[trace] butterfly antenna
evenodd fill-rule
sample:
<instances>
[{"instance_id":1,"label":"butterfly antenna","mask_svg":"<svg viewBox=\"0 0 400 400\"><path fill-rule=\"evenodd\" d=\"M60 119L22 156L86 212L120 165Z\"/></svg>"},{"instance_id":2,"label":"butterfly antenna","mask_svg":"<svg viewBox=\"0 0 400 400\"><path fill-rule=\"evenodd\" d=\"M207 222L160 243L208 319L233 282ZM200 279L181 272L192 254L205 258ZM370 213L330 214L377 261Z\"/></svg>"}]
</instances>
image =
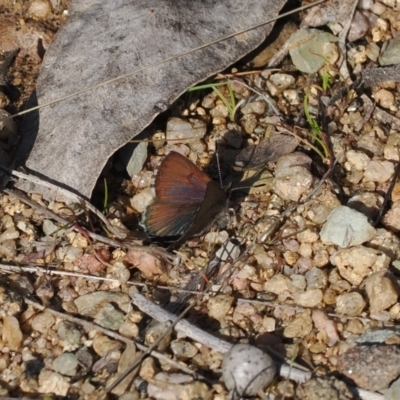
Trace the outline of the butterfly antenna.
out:
<instances>
[{"instance_id":1,"label":"butterfly antenna","mask_svg":"<svg viewBox=\"0 0 400 400\"><path fill-rule=\"evenodd\" d=\"M218 151L216 151L216 157L218 172L220 183L221 188L223 188L223 185L221 172L219 156Z\"/></svg>"}]
</instances>

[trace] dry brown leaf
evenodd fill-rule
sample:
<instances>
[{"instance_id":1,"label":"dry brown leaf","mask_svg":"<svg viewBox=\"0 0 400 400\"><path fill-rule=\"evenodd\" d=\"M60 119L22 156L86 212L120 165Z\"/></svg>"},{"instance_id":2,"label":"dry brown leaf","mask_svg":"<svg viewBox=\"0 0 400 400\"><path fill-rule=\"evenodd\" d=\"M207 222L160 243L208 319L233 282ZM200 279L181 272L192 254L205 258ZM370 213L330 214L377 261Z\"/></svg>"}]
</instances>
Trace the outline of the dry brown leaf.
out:
<instances>
[{"instance_id":1,"label":"dry brown leaf","mask_svg":"<svg viewBox=\"0 0 400 400\"><path fill-rule=\"evenodd\" d=\"M129 250L126 256L125 261L141 271L145 277L151 279L155 275L159 275L164 272L163 267L161 262L158 258L151 254L145 252L133 250Z\"/></svg>"}]
</instances>

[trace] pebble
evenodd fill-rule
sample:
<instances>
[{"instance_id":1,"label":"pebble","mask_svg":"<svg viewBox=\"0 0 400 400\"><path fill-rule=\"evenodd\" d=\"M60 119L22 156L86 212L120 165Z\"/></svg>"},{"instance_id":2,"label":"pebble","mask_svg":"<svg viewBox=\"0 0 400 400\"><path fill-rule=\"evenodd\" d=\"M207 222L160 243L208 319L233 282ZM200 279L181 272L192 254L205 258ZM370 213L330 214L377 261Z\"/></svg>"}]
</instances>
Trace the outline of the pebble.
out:
<instances>
[{"instance_id":1,"label":"pebble","mask_svg":"<svg viewBox=\"0 0 400 400\"><path fill-rule=\"evenodd\" d=\"M389 180L392 176L394 172L394 166L392 162L386 161L377 161L371 160L367 166L364 173L364 181L371 181L376 182L383 183Z\"/></svg>"},{"instance_id":2,"label":"pebble","mask_svg":"<svg viewBox=\"0 0 400 400\"><path fill-rule=\"evenodd\" d=\"M75 376L77 372L78 365L78 361L75 355L71 353L64 353L53 360L52 366L53 370L63 375L70 376Z\"/></svg>"},{"instance_id":3,"label":"pebble","mask_svg":"<svg viewBox=\"0 0 400 400\"><path fill-rule=\"evenodd\" d=\"M119 311L113 304L109 303L105 304L97 314L94 320L95 323L107 329L114 330L118 330L123 323L125 318L125 314Z\"/></svg>"},{"instance_id":4,"label":"pebble","mask_svg":"<svg viewBox=\"0 0 400 400\"><path fill-rule=\"evenodd\" d=\"M307 311L297 314L293 321L290 322L285 328L283 332L283 336L287 338L301 338L306 336L311 333L313 327L313 323L311 317L310 310L305 310Z\"/></svg>"},{"instance_id":5,"label":"pebble","mask_svg":"<svg viewBox=\"0 0 400 400\"><path fill-rule=\"evenodd\" d=\"M384 226L391 230L395 232L399 232L400 230L400 199L392 204L390 209L389 210L384 216L382 220Z\"/></svg>"},{"instance_id":6,"label":"pebble","mask_svg":"<svg viewBox=\"0 0 400 400\"><path fill-rule=\"evenodd\" d=\"M259 390L262 390L272 382L276 373L275 363L270 356L260 349L256 347L246 344L236 344L225 354L222 365L222 375L226 388L230 391L234 392L240 396L256 396Z\"/></svg>"},{"instance_id":7,"label":"pebble","mask_svg":"<svg viewBox=\"0 0 400 400\"><path fill-rule=\"evenodd\" d=\"M207 304L209 317L216 319L218 321L223 322L227 314L232 307L233 301L234 303L234 298L231 296L223 294L219 294L209 299Z\"/></svg>"},{"instance_id":8,"label":"pebble","mask_svg":"<svg viewBox=\"0 0 400 400\"><path fill-rule=\"evenodd\" d=\"M382 66L386 66L398 64L400 63L400 37L398 34L396 37L388 41L388 44L386 48L382 53L379 58L379 64Z\"/></svg>"},{"instance_id":9,"label":"pebble","mask_svg":"<svg viewBox=\"0 0 400 400\"><path fill-rule=\"evenodd\" d=\"M84 252L82 248L75 247L73 246L62 246L64 247L59 247L56 251L56 255L59 260L61 261L73 263L77 260L82 257Z\"/></svg>"},{"instance_id":10,"label":"pebble","mask_svg":"<svg viewBox=\"0 0 400 400\"><path fill-rule=\"evenodd\" d=\"M18 319L13 316L6 316L3 318L2 335L2 339L5 346L9 348L9 350L14 351L20 350L22 344L23 336L19 323Z\"/></svg>"},{"instance_id":11,"label":"pebble","mask_svg":"<svg viewBox=\"0 0 400 400\"><path fill-rule=\"evenodd\" d=\"M292 292L296 291L296 289L291 280L287 277L282 274L277 274L265 282L264 287L264 291L272 293L279 295L283 293L284 292Z\"/></svg>"},{"instance_id":12,"label":"pebble","mask_svg":"<svg viewBox=\"0 0 400 400\"><path fill-rule=\"evenodd\" d=\"M51 12L52 11L50 2L46 0L33 0L30 4L27 13L27 15L34 19L42 20L47 18Z\"/></svg>"},{"instance_id":13,"label":"pebble","mask_svg":"<svg viewBox=\"0 0 400 400\"><path fill-rule=\"evenodd\" d=\"M342 315L352 317L360 316L366 305L366 303L362 296L357 292L352 292L346 293L337 296L336 301L336 306L335 311L338 315Z\"/></svg>"},{"instance_id":14,"label":"pebble","mask_svg":"<svg viewBox=\"0 0 400 400\"><path fill-rule=\"evenodd\" d=\"M299 292L294 294L293 298L295 303L300 306L304 307L308 307L310 308L315 307L320 304L323 298L323 292L319 289L309 289L311 290L307 290L304 292Z\"/></svg>"},{"instance_id":15,"label":"pebble","mask_svg":"<svg viewBox=\"0 0 400 400\"><path fill-rule=\"evenodd\" d=\"M245 114L247 115L243 115L240 121L246 133L251 134L252 134L255 128L257 127L258 123L256 116L253 114Z\"/></svg>"},{"instance_id":16,"label":"pebble","mask_svg":"<svg viewBox=\"0 0 400 400\"><path fill-rule=\"evenodd\" d=\"M320 233L321 241L326 244L334 244L340 247L345 248L356 246L372 239L377 231L369 224L367 217L363 214L348 207L344 206L339 206L331 212Z\"/></svg>"},{"instance_id":17,"label":"pebble","mask_svg":"<svg viewBox=\"0 0 400 400\"><path fill-rule=\"evenodd\" d=\"M155 375L154 379L157 381L170 383L172 385L165 384L158 386L153 383L149 383L147 390L149 397L161 400L196 399L208 399L210 396L210 389L205 383L197 381L193 382L189 382L193 379L191 376L177 373L173 374L167 374L163 372ZM171 385L174 389L170 389Z\"/></svg>"},{"instance_id":18,"label":"pebble","mask_svg":"<svg viewBox=\"0 0 400 400\"><path fill-rule=\"evenodd\" d=\"M125 320L121 325L118 330L120 334L128 338L137 338L139 335L139 328L137 324L129 320Z\"/></svg>"},{"instance_id":19,"label":"pebble","mask_svg":"<svg viewBox=\"0 0 400 400\"><path fill-rule=\"evenodd\" d=\"M292 76L287 74L277 73L271 76L266 83L267 87L270 92L271 96L276 96L280 95L283 91L287 89L295 83L295 78Z\"/></svg>"},{"instance_id":20,"label":"pebble","mask_svg":"<svg viewBox=\"0 0 400 400\"><path fill-rule=\"evenodd\" d=\"M72 322L66 321L60 321L57 325L57 333L61 340L62 340L68 344L77 346L79 343L82 337L82 332L77 325L73 324Z\"/></svg>"},{"instance_id":21,"label":"pebble","mask_svg":"<svg viewBox=\"0 0 400 400\"><path fill-rule=\"evenodd\" d=\"M301 153L296 152L280 157L276 164L275 177L273 182L274 192L284 200L298 202L301 196L309 190L313 182L313 177L309 170L309 157Z\"/></svg>"},{"instance_id":22,"label":"pebble","mask_svg":"<svg viewBox=\"0 0 400 400\"><path fill-rule=\"evenodd\" d=\"M266 110L266 103L263 101L256 101L245 104L241 109L241 111L243 115L252 113L260 115L264 114Z\"/></svg>"},{"instance_id":23,"label":"pebble","mask_svg":"<svg viewBox=\"0 0 400 400\"><path fill-rule=\"evenodd\" d=\"M34 317L31 324L32 330L37 331L44 334L47 333L50 328L55 324L56 320L54 316L49 313L45 312L39 314Z\"/></svg>"},{"instance_id":24,"label":"pebble","mask_svg":"<svg viewBox=\"0 0 400 400\"><path fill-rule=\"evenodd\" d=\"M14 227L11 227L7 229L0 235L0 243L9 240L14 240L19 238L20 234L18 230Z\"/></svg>"},{"instance_id":25,"label":"pebble","mask_svg":"<svg viewBox=\"0 0 400 400\"><path fill-rule=\"evenodd\" d=\"M358 151L352 150L350 150L346 152L346 160L344 165L347 170L350 171L355 171L353 170L361 171L365 170L370 160L370 159L365 153Z\"/></svg>"},{"instance_id":26,"label":"pebble","mask_svg":"<svg viewBox=\"0 0 400 400\"><path fill-rule=\"evenodd\" d=\"M229 112L227 108L224 104L217 104L214 108L210 110L210 114L213 118L213 122L216 119L221 119L221 121L228 117L229 116Z\"/></svg>"},{"instance_id":27,"label":"pebble","mask_svg":"<svg viewBox=\"0 0 400 400\"><path fill-rule=\"evenodd\" d=\"M145 341L146 345L151 345L157 341L162 336L164 336L162 340L158 343L157 347L158 351L163 352L167 350L170 344L171 340L171 331L169 334L165 335L166 330L170 327L170 321L165 323L159 323L155 325L148 328L145 335Z\"/></svg>"},{"instance_id":28,"label":"pebble","mask_svg":"<svg viewBox=\"0 0 400 400\"><path fill-rule=\"evenodd\" d=\"M380 312L387 309L396 303L398 299L398 295L394 286L391 279L383 274L387 272L378 272L373 274L366 278L365 283L365 289L369 300L370 306L370 310L371 314Z\"/></svg>"},{"instance_id":29,"label":"pebble","mask_svg":"<svg viewBox=\"0 0 400 400\"><path fill-rule=\"evenodd\" d=\"M364 330L363 329L362 334L356 341L357 343L362 344L368 344L377 343L390 344L386 343L396 337L397 343L400 336L400 329L397 325L392 327L380 328Z\"/></svg>"},{"instance_id":30,"label":"pebble","mask_svg":"<svg viewBox=\"0 0 400 400\"><path fill-rule=\"evenodd\" d=\"M105 336L101 334L98 334L93 340L93 349L97 355L101 357L105 357L109 353L116 351L120 349L122 345L118 342L114 340L112 340Z\"/></svg>"},{"instance_id":31,"label":"pebble","mask_svg":"<svg viewBox=\"0 0 400 400\"><path fill-rule=\"evenodd\" d=\"M57 396L63 396L63 397L67 396L70 387L70 383L68 382L68 378L64 377L60 374L44 368L41 370L38 381L39 385L38 392L46 394L50 393Z\"/></svg>"},{"instance_id":32,"label":"pebble","mask_svg":"<svg viewBox=\"0 0 400 400\"><path fill-rule=\"evenodd\" d=\"M166 130L166 136L167 140L179 140L180 143L186 143L201 139L203 138L207 131L207 125L204 121L196 119L192 119L186 120L179 118L173 117L168 120ZM225 115L228 116L227 110Z\"/></svg>"},{"instance_id":33,"label":"pebble","mask_svg":"<svg viewBox=\"0 0 400 400\"><path fill-rule=\"evenodd\" d=\"M187 360L193 358L198 352L198 351L197 347L190 343L190 342L182 340L175 340L171 342L171 349L175 356L180 359L183 360Z\"/></svg>"},{"instance_id":34,"label":"pebble","mask_svg":"<svg viewBox=\"0 0 400 400\"><path fill-rule=\"evenodd\" d=\"M130 300L129 296L123 293L118 292L114 292L98 291L99 292L90 293L79 297L74 300L76 306L80 315L89 317L96 318L101 311L105 305L109 304L116 303L120 309L126 313L130 310Z\"/></svg>"},{"instance_id":35,"label":"pebble","mask_svg":"<svg viewBox=\"0 0 400 400\"><path fill-rule=\"evenodd\" d=\"M380 106L386 109L388 109L392 111L397 111L397 107L394 104L395 98L394 100L394 95L389 91L385 89L380 89L372 95L374 98Z\"/></svg>"},{"instance_id":36,"label":"pebble","mask_svg":"<svg viewBox=\"0 0 400 400\"><path fill-rule=\"evenodd\" d=\"M400 347L393 345L388 345L374 344L372 345L358 345L338 357L337 362L337 367L338 371L354 381L358 387L375 392L387 389L392 381L400 376Z\"/></svg>"},{"instance_id":37,"label":"pebble","mask_svg":"<svg viewBox=\"0 0 400 400\"><path fill-rule=\"evenodd\" d=\"M400 378L396 379L385 392L384 395L384 400L396 400L400 399Z\"/></svg>"},{"instance_id":38,"label":"pebble","mask_svg":"<svg viewBox=\"0 0 400 400\"><path fill-rule=\"evenodd\" d=\"M386 254L378 250L377 250L363 246L356 246L349 249L340 250L333 255L331 259L332 263L337 266L341 276L353 285L358 285L368 276L373 272L386 271L390 264L391 260Z\"/></svg>"},{"instance_id":39,"label":"pebble","mask_svg":"<svg viewBox=\"0 0 400 400\"><path fill-rule=\"evenodd\" d=\"M310 289L324 289L327 287L328 279L325 271L322 270L314 267L309 271L305 274L306 282L307 280L307 288Z\"/></svg>"},{"instance_id":40,"label":"pebble","mask_svg":"<svg viewBox=\"0 0 400 400\"><path fill-rule=\"evenodd\" d=\"M118 155L121 160L125 166L127 173L131 177L141 172L148 156L148 142L145 141L137 143L129 143L124 146L118 151Z\"/></svg>"},{"instance_id":41,"label":"pebble","mask_svg":"<svg viewBox=\"0 0 400 400\"><path fill-rule=\"evenodd\" d=\"M353 18L347 38L349 42L354 42L364 37L367 33L370 27L369 21L360 11L356 10Z\"/></svg>"},{"instance_id":42,"label":"pebble","mask_svg":"<svg viewBox=\"0 0 400 400\"><path fill-rule=\"evenodd\" d=\"M154 198L153 191L151 188L147 188L134 195L130 200L130 204L134 210L135 210L139 213L143 213L153 199Z\"/></svg>"},{"instance_id":43,"label":"pebble","mask_svg":"<svg viewBox=\"0 0 400 400\"><path fill-rule=\"evenodd\" d=\"M310 379L306 382L298 386L296 390L296 398L300 399L309 400L320 400L324 399L335 400L351 400L355 398L347 386L344 382L334 377L330 376L330 377L325 376L323 377L315 377Z\"/></svg>"}]
</instances>

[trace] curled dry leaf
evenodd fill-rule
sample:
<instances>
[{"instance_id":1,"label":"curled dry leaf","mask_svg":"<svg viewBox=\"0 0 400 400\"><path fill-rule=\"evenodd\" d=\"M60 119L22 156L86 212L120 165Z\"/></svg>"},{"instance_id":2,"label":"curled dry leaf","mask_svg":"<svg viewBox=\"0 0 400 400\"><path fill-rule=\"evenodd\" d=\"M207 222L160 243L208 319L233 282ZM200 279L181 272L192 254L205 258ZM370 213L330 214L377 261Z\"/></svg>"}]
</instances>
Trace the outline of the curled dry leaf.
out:
<instances>
[{"instance_id":1,"label":"curled dry leaf","mask_svg":"<svg viewBox=\"0 0 400 400\"><path fill-rule=\"evenodd\" d=\"M141 271L145 277L151 279L155 275L159 275L164 272L163 267L161 262L158 258L151 254L145 252L133 250L129 250L126 256L125 261Z\"/></svg>"}]
</instances>

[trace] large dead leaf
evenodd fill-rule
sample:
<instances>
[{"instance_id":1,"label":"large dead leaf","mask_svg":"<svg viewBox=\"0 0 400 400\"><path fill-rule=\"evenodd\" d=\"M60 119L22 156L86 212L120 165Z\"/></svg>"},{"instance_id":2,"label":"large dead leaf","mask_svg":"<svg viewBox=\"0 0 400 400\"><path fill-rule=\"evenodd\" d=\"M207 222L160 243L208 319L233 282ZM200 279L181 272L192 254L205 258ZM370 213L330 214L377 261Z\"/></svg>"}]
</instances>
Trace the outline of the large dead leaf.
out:
<instances>
[{"instance_id":1,"label":"large dead leaf","mask_svg":"<svg viewBox=\"0 0 400 400\"><path fill-rule=\"evenodd\" d=\"M232 0L142 0L126 2L76 0L72 4L67 21L57 35L45 57L36 90L37 102L42 104L140 68L162 61L277 16L286 0L250 0L243 2ZM173 101L190 87L227 67L258 46L271 31L272 23L142 71L132 76L107 84L68 100L41 109L39 113L28 115L23 125L23 140L19 154L19 163L26 159L26 166L38 175L46 177L89 198L100 173L108 158L118 149L143 130L161 112L167 109ZM34 187L24 188L33 191Z\"/></svg>"}]
</instances>

